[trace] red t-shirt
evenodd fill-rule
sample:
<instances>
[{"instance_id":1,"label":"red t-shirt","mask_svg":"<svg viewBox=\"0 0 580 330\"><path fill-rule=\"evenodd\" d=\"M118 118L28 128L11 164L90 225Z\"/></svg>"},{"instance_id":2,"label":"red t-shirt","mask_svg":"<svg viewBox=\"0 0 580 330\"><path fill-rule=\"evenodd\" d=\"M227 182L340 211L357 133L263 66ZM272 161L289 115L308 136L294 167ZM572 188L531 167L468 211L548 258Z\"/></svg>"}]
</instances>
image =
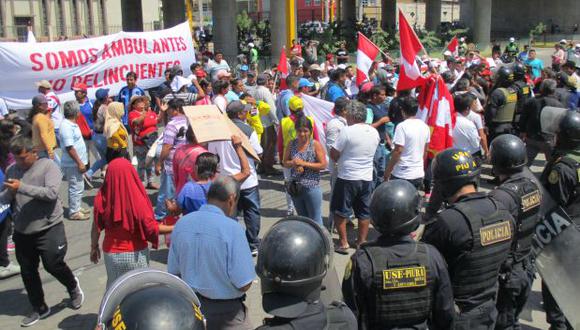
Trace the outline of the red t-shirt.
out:
<instances>
[{"instance_id":1,"label":"red t-shirt","mask_svg":"<svg viewBox=\"0 0 580 330\"><path fill-rule=\"evenodd\" d=\"M129 232L122 227L122 223L116 224L112 227L104 229L105 235L103 242L103 251L107 253L114 253L133 252L142 250L148 247L148 241L152 243L153 247L157 249L159 228L157 221L152 218L143 221L143 225L145 233L146 240L142 240L137 232L133 234Z\"/></svg>"},{"instance_id":2,"label":"red t-shirt","mask_svg":"<svg viewBox=\"0 0 580 330\"><path fill-rule=\"evenodd\" d=\"M144 145L144 143L141 139L151 133L156 131L157 127L158 117L156 113L150 110L146 114L145 118L141 124L135 124L134 120L141 117L141 112L136 110L132 110L129 114L129 120L130 126L132 133L133 143L136 145Z\"/></svg>"}]
</instances>

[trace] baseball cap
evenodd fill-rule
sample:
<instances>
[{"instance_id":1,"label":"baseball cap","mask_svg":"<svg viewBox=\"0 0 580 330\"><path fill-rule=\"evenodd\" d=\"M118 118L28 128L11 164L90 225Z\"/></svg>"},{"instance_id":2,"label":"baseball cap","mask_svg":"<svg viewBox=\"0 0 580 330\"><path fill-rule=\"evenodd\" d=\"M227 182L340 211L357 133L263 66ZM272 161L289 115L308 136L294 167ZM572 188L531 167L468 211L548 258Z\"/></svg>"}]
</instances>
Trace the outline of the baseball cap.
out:
<instances>
[{"instance_id":1,"label":"baseball cap","mask_svg":"<svg viewBox=\"0 0 580 330\"><path fill-rule=\"evenodd\" d=\"M254 47L254 43L250 42L249 44L248 42L248 47L253 48Z\"/></svg>"},{"instance_id":2,"label":"baseball cap","mask_svg":"<svg viewBox=\"0 0 580 330\"><path fill-rule=\"evenodd\" d=\"M52 86L50 82L46 80L42 80L38 82L36 82L36 86L48 89L52 89Z\"/></svg>"},{"instance_id":3,"label":"baseball cap","mask_svg":"<svg viewBox=\"0 0 580 330\"><path fill-rule=\"evenodd\" d=\"M103 88L99 88L95 93L95 98L98 100L102 100L106 99L109 95L109 90L111 89Z\"/></svg>"},{"instance_id":4,"label":"baseball cap","mask_svg":"<svg viewBox=\"0 0 580 330\"><path fill-rule=\"evenodd\" d=\"M562 39L562 41L561 39L559 43L562 44L567 44L567 40L566 39Z\"/></svg>"},{"instance_id":5,"label":"baseball cap","mask_svg":"<svg viewBox=\"0 0 580 330\"><path fill-rule=\"evenodd\" d=\"M246 64L242 65L241 64L240 70L243 71L248 71L249 69L248 65L244 65Z\"/></svg>"},{"instance_id":6,"label":"baseball cap","mask_svg":"<svg viewBox=\"0 0 580 330\"><path fill-rule=\"evenodd\" d=\"M315 84L309 81L309 80L305 78L301 78L299 81L299 88L306 87L313 87L314 85Z\"/></svg>"},{"instance_id":7,"label":"baseball cap","mask_svg":"<svg viewBox=\"0 0 580 330\"><path fill-rule=\"evenodd\" d=\"M231 77L231 73L228 72L228 71L221 69L223 70L219 70L216 74L217 79L220 79L224 77Z\"/></svg>"},{"instance_id":8,"label":"baseball cap","mask_svg":"<svg viewBox=\"0 0 580 330\"><path fill-rule=\"evenodd\" d=\"M48 103L48 102L45 96L41 94L37 95L32 98L32 105L35 106L46 103Z\"/></svg>"},{"instance_id":9,"label":"baseball cap","mask_svg":"<svg viewBox=\"0 0 580 330\"><path fill-rule=\"evenodd\" d=\"M73 85L72 89L75 91L87 91L88 87L85 83L78 83L74 85Z\"/></svg>"},{"instance_id":10,"label":"baseball cap","mask_svg":"<svg viewBox=\"0 0 580 330\"><path fill-rule=\"evenodd\" d=\"M320 66L319 65L315 63L315 64L310 65L309 70L312 71L322 71Z\"/></svg>"},{"instance_id":11,"label":"baseball cap","mask_svg":"<svg viewBox=\"0 0 580 330\"><path fill-rule=\"evenodd\" d=\"M290 110L295 111L299 111L303 110L304 106L303 100L300 97L296 96L292 96L289 100L289 106Z\"/></svg>"},{"instance_id":12,"label":"baseball cap","mask_svg":"<svg viewBox=\"0 0 580 330\"><path fill-rule=\"evenodd\" d=\"M248 104L245 104L238 100L236 100L229 103L226 108L226 112L229 113L240 113L244 111L250 111L252 108L252 106Z\"/></svg>"},{"instance_id":13,"label":"baseball cap","mask_svg":"<svg viewBox=\"0 0 580 330\"><path fill-rule=\"evenodd\" d=\"M509 40L511 42L515 42L515 38L514 37L510 37Z\"/></svg>"}]
</instances>

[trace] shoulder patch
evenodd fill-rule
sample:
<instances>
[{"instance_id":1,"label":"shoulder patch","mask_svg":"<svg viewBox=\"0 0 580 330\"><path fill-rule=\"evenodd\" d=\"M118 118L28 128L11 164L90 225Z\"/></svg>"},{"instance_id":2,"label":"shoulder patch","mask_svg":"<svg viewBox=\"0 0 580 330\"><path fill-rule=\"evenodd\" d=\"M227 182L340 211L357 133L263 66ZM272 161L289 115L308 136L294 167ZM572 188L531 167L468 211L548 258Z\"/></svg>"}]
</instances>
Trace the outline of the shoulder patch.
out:
<instances>
[{"instance_id":1,"label":"shoulder patch","mask_svg":"<svg viewBox=\"0 0 580 330\"><path fill-rule=\"evenodd\" d=\"M348 262L345 268L345 272L343 278L345 280L349 280L352 274L352 259L349 258Z\"/></svg>"},{"instance_id":2,"label":"shoulder patch","mask_svg":"<svg viewBox=\"0 0 580 330\"><path fill-rule=\"evenodd\" d=\"M426 268L423 266L417 266L413 267L406 267L389 269L383 270L383 290L401 289L417 287L423 287L427 285L427 281Z\"/></svg>"},{"instance_id":3,"label":"shoulder patch","mask_svg":"<svg viewBox=\"0 0 580 330\"><path fill-rule=\"evenodd\" d=\"M486 226L480 228L480 241L482 246L486 246L498 243L504 241L512 239L512 232L509 219L501 222Z\"/></svg>"},{"instance_id":4,"label":"shoulder patch","mask_svg":"<svg viewBox=\"0 0 580 330\"><path fill-rule=\"evenodd\" d=\"M559 180L559 175L557 171L556 170L552 170L549 175L548 178L548 182L551 184L556 184Z\"/></svg>"},{"instance_id":5,"label":"shoulder patch","mask_svg":"<svg viewBox=\"0 0 580 330\"><path fill-rule=\"evenodd\" d=\"M521 201L522 211L525 212L536 207L540 206L541 202L541 195L539 191L540 190L536 190L534 191L523 196L522 195Z\"/></svg>"}]
</instances>

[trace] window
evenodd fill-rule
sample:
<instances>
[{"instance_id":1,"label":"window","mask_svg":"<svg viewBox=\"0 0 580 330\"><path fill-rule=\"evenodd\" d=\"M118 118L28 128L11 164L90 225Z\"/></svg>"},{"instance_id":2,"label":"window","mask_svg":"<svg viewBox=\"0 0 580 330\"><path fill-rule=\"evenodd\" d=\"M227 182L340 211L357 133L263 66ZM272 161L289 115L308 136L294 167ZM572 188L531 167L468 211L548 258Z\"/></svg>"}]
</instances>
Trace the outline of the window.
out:
<instances>
[{"instance_id":1,"label":"window","mask_svg":"<svg viewBox=\"0 0 580 330\"><path fill-rule=\"evenodd\" d=\"M65 21L64 14L64 10L62 2L62 0L58 0L54 2L56 7L55 9L56 19L55 25L56 24L57 31L57 35L62 36L66 35Z\"/></svg>"},{"instance_id":2,"label":"window","mask_svg":"<svg viewBox=\"0 0 580 330\"><path fill-rule=\"evenodd\" d=\"M305 0L304 3L304 4L306 7L311 6L311 0Z\"/></svg>"},{"instance_id":3,"label":"window","mask_svg":"<svg viewBox=\"0 0 580 330\"><path fill-rule=\"evenodd\" d=\"M319 6L321 4L321 0L313 0L315 6Z\"/></svg>"},{"instance_id":4,"label":"window","mask_svg":"<svg viewBox=\"0 0 580 330\"><path fill-rule=\"evenodd\" d=\"M50 16L49 9L49 5L47 0L42 0L41 3L42 12L41 13L42 27L42 31L44 36L49 36L49 14Z\"/></svg>"}]
</instances>

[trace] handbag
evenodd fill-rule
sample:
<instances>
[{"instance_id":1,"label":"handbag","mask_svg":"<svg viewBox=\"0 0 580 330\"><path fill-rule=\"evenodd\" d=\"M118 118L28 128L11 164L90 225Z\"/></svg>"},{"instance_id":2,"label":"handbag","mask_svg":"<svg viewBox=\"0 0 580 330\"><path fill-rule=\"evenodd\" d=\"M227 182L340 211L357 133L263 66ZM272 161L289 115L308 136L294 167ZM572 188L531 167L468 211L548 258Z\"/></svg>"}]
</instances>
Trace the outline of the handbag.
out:
<instances>
[{"instance_id":1,"label":"handbag","mask_svg":"<svg viewBox=\"0 0 580 330\"><path fill-rule=\"evenodd\" d=\"M292 180L286 183L286 189L288 193L291 197L295 197L300 196L304 188L302 184L295 180Z\"/></svg>"},{"instance_id":2,"label":"handbag","mask_svg":"<svg viewBox=\"0 0 580 330\"><path fill-rule=\"evenodd\" d=\"M85 118L82 114L77 117L76 122L80 129L82 135L84 140L90 140L92 136L92 131Z\"/></svg>"}]
</instances>

